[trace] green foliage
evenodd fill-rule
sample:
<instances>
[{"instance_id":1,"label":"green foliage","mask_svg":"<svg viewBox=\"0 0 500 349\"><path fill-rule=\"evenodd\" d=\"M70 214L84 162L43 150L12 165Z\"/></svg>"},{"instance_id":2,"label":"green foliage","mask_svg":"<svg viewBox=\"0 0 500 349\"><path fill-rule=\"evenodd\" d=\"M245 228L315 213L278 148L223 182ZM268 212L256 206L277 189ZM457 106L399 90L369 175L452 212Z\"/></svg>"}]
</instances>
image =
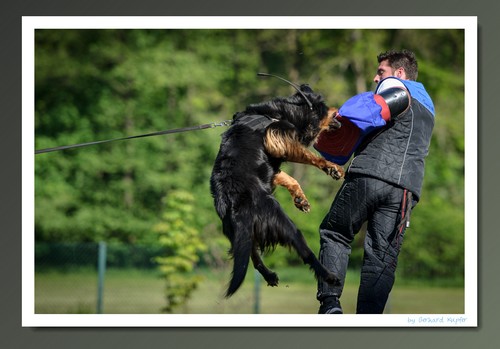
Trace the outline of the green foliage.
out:
<instances>
[{"instance_id":1,"label":"green foliage","mask_svg":"<svg viewBox=\"0 0 500 349\"><path fill-rule=\"evenodd\" d=\"M158 235L158 244L164 247L166 251L164 256L158 257L155 259L158 264L166 283L165 295L166 295L166 305L164 309L167 312L172 312L174 308L185 303L201 281L201 277L193 273L193 269L199 260L199 254L206 251L206 247L200 237L196 228L194 198L190 193L183 191L173 191L168 194L165 199L165 210L159 223L155 225L154 230Z\"/></svg>"},{"instance_id":2,"label":"green foliage","mask_svg":"<svg viewBox=\"0 0 500 349\"><path fill-rule=\"evenodd\" d=\"M400 260L405 272L437 277L444 273L462 276L464 260L464 128L464 30L94 30L44 30L35 32L35 149L120 137L231 119L232 115L248 104L292 93L292 89L278 80L257 78L256 72L274 73L298 83L307 82L333 106L339 106L355 93L372 89L377 54L388 49L413 49L419 60L419 80L426 86L436 105L436 123L426 170L422 199L414 212ZM158 243L152 227L160 222L164 209L162 199L177 190L188 192L195 198L196 215L191 227L200 232L208 249L201 262L219 265L227 262L227 245L209 191L208 181L223 128L132 140L35 156L35 237L40 242L83 242L114 241L147 244ZM293 206L286 190L277 189L276 194L287 212L304 234L314 250L319 248L318 227L340 185L316 169L296 164L287 164L285 170L300 181L312 205L312 213L304 214ZM298 262L294 253L278 248L274 254L265 258L272 264ZM352 266L357 264L362 252L362 231L354 244Z\"/></svg>"}]
</instances>

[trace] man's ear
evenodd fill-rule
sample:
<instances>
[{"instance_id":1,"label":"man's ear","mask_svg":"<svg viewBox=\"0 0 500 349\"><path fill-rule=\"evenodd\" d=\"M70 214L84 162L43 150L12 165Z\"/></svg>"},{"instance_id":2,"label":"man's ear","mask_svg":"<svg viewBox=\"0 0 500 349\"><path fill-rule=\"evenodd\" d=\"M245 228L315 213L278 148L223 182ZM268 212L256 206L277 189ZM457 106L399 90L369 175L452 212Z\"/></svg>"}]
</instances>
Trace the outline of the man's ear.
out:
<instances>
[{"instance_id":1,"label":"man's ear","mask_svg":"<svg viewBox=\"0 0 500 349\"><path fill-rule=\"evenodd\" d=\"M396 77L404 80L406 79L406 75L405 71L403 67L399 67L401 68L396 69L395 75Z\"/></svg>"}]
</instances>

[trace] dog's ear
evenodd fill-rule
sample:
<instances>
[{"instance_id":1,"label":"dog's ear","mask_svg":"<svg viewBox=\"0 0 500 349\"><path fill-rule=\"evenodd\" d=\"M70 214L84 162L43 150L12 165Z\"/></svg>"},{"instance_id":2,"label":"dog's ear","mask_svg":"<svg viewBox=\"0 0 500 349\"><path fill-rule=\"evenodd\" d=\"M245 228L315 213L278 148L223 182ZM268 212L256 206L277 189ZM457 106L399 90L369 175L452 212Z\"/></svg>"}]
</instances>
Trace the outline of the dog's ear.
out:
<instances>
[{"instance_id":1,"label":"dog's ear","mask_svg":"<svg viewBox=\"0 0 500 349\"><path fill-rule=\"evenodd\" d=\"M302 92L309 93L313 93L313 91L311 87L307 84L302 84L300 85L300 89Z\"/></svg>"}]
</instances>

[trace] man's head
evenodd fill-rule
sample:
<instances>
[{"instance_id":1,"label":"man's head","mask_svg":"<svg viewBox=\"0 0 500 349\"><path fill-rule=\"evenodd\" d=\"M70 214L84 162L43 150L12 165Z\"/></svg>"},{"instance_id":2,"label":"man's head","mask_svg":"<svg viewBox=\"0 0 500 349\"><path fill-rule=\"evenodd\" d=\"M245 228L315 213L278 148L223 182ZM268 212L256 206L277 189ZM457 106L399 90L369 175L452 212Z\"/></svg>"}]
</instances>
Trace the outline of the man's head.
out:
<instances>
[{"instance_id":1,"label":"man's head","mask_svg":"<svg viewBox=\"0 0 500 349\"><path fill-rule=\"evenodd\" d=\"M413 52L408 50L396 51L392 50L379 54L377 57L379 64L376 75L374 77L373 81L377 83L386 77L393 76L405 80L416 80L418 75L418 66L417 61Z\"/></svg>"}]
</instances>

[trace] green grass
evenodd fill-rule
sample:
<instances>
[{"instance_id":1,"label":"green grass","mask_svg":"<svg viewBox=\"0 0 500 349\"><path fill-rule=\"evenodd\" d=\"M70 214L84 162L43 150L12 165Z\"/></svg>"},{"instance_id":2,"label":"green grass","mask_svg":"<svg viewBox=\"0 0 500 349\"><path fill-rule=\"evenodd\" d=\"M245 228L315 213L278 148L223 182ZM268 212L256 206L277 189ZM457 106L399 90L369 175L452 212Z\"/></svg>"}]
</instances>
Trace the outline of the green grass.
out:
<instances>
[{"instance_id":1,"label":"green grass","mask_svg":"<svg viewBox=\"0 0 500 349\"><path fill-rule=\"evenodd\" d=\"M97 276L94 270L84 270L60 272L52 270L35 273L35 313L50 313L54 314L71 313L95 313L97 300ZM161 308L165 305L163 292L165 284L156 271L122 270L107 270L104 286L103 313L114 314L152 314L161 312ZM265 314L315 314L319 306L315 298L316 292L316 282L311 272L305 266L275 268L280 277L280 285L276 287L268 287L260 277L258 286L260 290L259 305L259 312ZM250 314L255 312L255 277L253 269L250 269L243 285L232 298L226 300L223 296L230 274L230 270L201 270L204 279L187 304L177 309L175 313L198 314ZM438 286L397 280L387 307L389 312L395 314L460 314L464 312L464 292L463 287ZM356 301L359 276L355 272L349 271L344 292L341 300L345 313L354 313Z\"/></svg>"}]
</instances>

